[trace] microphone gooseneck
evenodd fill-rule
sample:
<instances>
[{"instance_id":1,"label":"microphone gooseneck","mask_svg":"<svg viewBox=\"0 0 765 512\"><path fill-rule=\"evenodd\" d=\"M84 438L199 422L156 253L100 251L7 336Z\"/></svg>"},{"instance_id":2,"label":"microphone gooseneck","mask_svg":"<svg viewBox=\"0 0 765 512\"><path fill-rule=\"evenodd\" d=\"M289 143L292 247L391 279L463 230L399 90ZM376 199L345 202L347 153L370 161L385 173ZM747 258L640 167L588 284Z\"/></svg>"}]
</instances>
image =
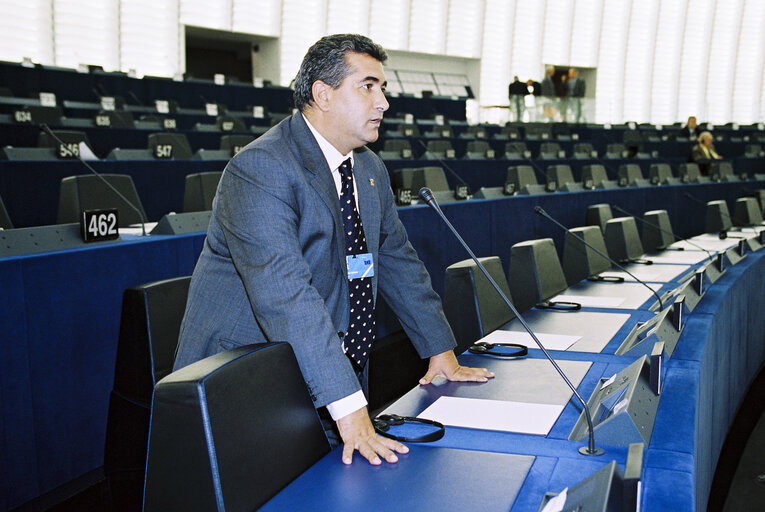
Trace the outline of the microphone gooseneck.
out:
<instances>
[{"instance_id":1,"label":"microphone gooseneck","mask_svg":"<svg viewBox=\"0 0 765 512\"><path fill-rule=\"evenodd\" d=\"M582 455L595 456L605 453L602 449L595 446L594 429L590 412L585 401L539 340L515 307L502 291L497 284L441 210L431 190L424 186L419 192L420 197L434 210L449 228L505 303L515 315L539 348L557 371L582 405L588 425L589 438L587 447L581 447L579 451Z\"/></svg>"},{"instance_id":2,"label":"microphone gooseneck","mask_svg":"<svg viewBox=\"0 0 765 512\"><path fill-rule=\"evenodd\" d=\"M142 236L146 236L145 226L146 220L142 212L99 173L80 156L78 151L75 155L79 162L85 166L89 171L97 177L132 209L137 213L141 221ZM65 143L57 136L53 132L46 123L42 123L41 128L58 143L65 146Z\"/></svg>"},{"instance_id":3,"label":"microphone gooseneck","mask_svg":"<svg viewBox=\"0 0 765 512\"><path fill-rule=\"evenodd\" d=\"M687 239L682 239L678 237L671 231L666 230L662 228L657 224L636 216L627 211L626 210L615 205L611 205L613 209L639 220L646 225L653 227L657 229L663 233L671 235L676 241L685 242L692 246L704 251L707 255L710 261L715 261L711 253L711 252L699 245L692 242Z\"/></svg>"},{"instance_id":4,"label":"microphone gooseneck","mask_svg":"<svg viewBox=\"0 0 765 512\"><path fill-rule=\"evenodd\" d=\"M657 292L643 281L638 278L624 267L614 260L584 240L584 238L572 232L562 224L547 213L544 209L539 206L535 206L534 211L546 218L558 226L581 242L586 246L594 251L599 255L627 274L649 290L656 298L658 302L660 311L662 311L664 307L663 301Z\"/></svg>"}]
</instances>

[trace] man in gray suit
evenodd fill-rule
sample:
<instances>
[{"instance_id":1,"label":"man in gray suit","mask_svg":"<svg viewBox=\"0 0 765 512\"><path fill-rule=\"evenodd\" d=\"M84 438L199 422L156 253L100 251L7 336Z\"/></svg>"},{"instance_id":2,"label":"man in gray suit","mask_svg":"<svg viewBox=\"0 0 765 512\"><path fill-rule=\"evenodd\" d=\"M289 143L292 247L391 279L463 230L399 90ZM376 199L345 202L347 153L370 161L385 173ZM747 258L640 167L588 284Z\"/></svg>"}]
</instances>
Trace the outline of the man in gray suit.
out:
<instances>
[{"instance_id":1,"label":"man in gray suit","mask_svg":"<svg viewBox=\"0 0 765 512\"><path fill-rule=\"evenodd\" d=\"M175 364L176 369L223 350L256 342L286 341L292 346L316 408L326 407L344 445L342 461L350 465L354 449L373 464L398 461L396 454L409 451L403 444L375 435L361 387L374 328L373 303L379 291L396 314L421 357L429 359L429 369L419 383L426 385L437 375L460 381L485 381L494 375L484 369L460 367L452 350L457 345L443 314L441 303L399 220L385 166L365 145L376 140L387 102L385 98L384 50L364 36L338 35L324 37L308 50L295 81L295 102L299 112L286 119L238 153L228 164L220 181L202 254L194 271ZM365 278L352 274L357 269Z\"/></svg>"}]
</instances>

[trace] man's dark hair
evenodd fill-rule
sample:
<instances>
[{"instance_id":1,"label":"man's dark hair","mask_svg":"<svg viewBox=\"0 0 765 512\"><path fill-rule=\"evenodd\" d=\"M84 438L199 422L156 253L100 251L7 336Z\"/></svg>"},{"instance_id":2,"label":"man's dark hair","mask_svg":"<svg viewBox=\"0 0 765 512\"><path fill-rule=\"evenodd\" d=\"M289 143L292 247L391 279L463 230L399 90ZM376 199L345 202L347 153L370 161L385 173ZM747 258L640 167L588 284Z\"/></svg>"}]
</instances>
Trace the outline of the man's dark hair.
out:
<instances>
[{"instance_id":1,"label":"man's dark hair","mask_svg":"<svg viewBox=\"0 0 765 512\"><path fill-rule=\"evenodd\" d=\"M383 48L365 36L354 34L335 34L322 38L310 47L303 60L294 82L294 99L295 107L302 111L313 100L311 87L315 81L319 80L335 88L339 87L343 79L352 72L345 59L347 52L364 53L383 63L387 60L387 56Z\"/></svg>"}]
</instances>

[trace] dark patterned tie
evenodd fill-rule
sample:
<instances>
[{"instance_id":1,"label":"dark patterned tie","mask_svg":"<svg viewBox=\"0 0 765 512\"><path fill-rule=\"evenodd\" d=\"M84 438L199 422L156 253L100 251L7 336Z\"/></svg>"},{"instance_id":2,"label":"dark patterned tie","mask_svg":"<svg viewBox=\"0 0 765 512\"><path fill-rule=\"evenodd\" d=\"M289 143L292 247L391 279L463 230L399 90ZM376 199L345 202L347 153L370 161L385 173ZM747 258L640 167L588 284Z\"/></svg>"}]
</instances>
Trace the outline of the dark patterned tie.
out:
<instances>
[{"instance_id":1,"label":"dark patterned tie","mask_svg":"<svg viewBox=\"0 0 765 512\"><path fill-rule=\"evenodd\" d=\"M374 339L375 327L372 281L371 277L353 279L348 281L350 307L350 318L346 336L343 343L348 357L358 366L357 370L362 368L369 355L371 345ZM362 224L356 205L350 157L340 165L339 169L341 176L341 185L340 204L346 242L346 252L349 256L366 253L367 249L366 241Z\"/></svg>"}]
</instances>

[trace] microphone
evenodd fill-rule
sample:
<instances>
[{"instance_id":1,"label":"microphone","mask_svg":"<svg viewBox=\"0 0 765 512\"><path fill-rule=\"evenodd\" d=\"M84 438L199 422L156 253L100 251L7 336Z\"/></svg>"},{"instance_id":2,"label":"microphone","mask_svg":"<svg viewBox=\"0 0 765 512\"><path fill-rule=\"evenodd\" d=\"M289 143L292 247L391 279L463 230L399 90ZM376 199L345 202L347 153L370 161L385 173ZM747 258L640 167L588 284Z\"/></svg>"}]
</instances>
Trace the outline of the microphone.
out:
<instances>
[{"instance_id":1,"label":"microphone","mask_svg":"<svg viewBox=\"0 0 765 512\"><path fill-rule=\"evenodd\" d=\"M78 160L83 165L92 173L96 176L132 209L136 212L141 220L142 236L146 236L145 226L146 220L141 211L100 174L81 157L78 151L75 155ZM66 144L57 136L54 133L48 126L49 125L43 123L40 127L59 144L64 145Z\"/></svg>"},{"instance_id":2,"label":"microphone","mask_svg":"<svg viewBox=\"0 0 765 512\"><path fill-rule=\"evenodd\" d=\"M587 420L589 437L588 446L579 448L579 453L590 456L602 455L604 450L595 446L594 429L590 413L586 403L579 393L542 344L509 299L506 296L457 231L442 212L431 190L424 186L419 192L420 197L434 210L449 228L458 240L505 303L516 316L522 325L571 390L582 405Z\"/></svg>"},{"instance_id":3,"label":"microphone","mask_svg":"<svg viewBox=\"0 0 765 512\"><path fill-rule=\"evenodd\" d=\"M657 224L656 224L634 215L616 205L612 205L612 208L627 215L635 218L641 221L643 224L648 225L657 229L663 233L671 235L676 241L685 242L692 246L704 251L707 255L710 261L715 261L710 251L706 250L701 246L692 242L687 239L682 239L678 237L671 231L666 230L662 228ZM682 251L682 248L677 249Z\"/></svg>"},{"instance_id":4,"label":"microphone","mask_svg":"<svg viewBox=\"0 0 765 512\"><path fill-rule=\"evenodd\" d=\"M135 94L132 90L128 90L127 93L127 95L131 97L135 102L137 106L142 106L143 104L141 101Z\"/></svg>"},{"instance_id":5,"label":"microphone","mask_svg":"<svg viewBox=\"0 0 765 512\"><path fill-rule=\"evenodd\" d=\"M659 311L663 310L663 302L657 292L654 290L643 281L638 278L624 267L604 253L585 241L583 237L571 232L562 224L547 213L544 209L539 206L535 206L534 211L552 222L563 229L572 236L597 253L597 254L606 259L615 266L626 273L636 281L651 291L653 295L657 298L659 306Z\"/></svg>"}]
</instances>

